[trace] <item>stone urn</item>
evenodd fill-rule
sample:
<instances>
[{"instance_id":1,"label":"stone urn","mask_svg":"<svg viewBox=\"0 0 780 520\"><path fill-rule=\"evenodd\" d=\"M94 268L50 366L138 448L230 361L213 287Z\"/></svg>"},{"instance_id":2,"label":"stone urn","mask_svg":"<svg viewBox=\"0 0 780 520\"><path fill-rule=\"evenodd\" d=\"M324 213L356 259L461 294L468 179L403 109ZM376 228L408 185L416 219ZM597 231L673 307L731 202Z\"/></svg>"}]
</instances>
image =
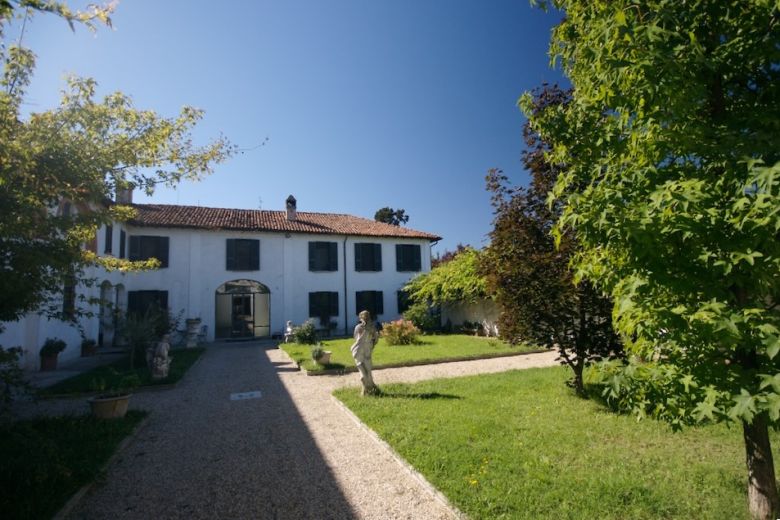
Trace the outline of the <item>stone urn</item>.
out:
<instances>
[{"instance_id":1,"label":"stone urn","mask_svg":"<svg viewBox=\"0 0 780 520\"><path fill-rule=\"evenodd\" d=\"M125 416L128 409L129 401L131 395L130 393L118 395L99 395L89 399L88 401L90 405L93 416L97 418L104 419L121 418Z\"/></svg>"},{"instance_id":2,"label":"stone urn","mask_svg":"<svg viewBox=\"0 0 780 520\"><path fill-rule=\"evenodd\" d=\"M186 334L186 348L194 348L198 346L198 337L200 330L201 322L201 318L196 318L192 319L187 319L186 322L187 331Z\"/></svg>"},{"instance_id":3,"label":"stone urn","mask_svg":"<svg viewBox=\"0 0 780 520\"><path fill-rule=\"evenodd\" d=\"M331 357L332 351L323 351L321 355L317 360L316 362L319 364L324 366L330 363L330 359Z\"/></svg>"}]
</instances>

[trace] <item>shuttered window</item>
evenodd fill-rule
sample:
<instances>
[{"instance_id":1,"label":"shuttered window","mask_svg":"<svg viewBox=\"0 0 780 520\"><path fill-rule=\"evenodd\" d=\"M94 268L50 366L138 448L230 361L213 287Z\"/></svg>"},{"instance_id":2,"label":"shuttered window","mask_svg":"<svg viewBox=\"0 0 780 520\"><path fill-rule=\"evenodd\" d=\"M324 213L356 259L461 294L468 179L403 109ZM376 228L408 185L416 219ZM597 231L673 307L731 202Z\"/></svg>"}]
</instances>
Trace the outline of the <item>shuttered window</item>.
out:
<instances>
[{"instance_id":1,"label":"shuttered window","mask_svg":"<svg viewBox=\"0 0 780 520\"><path fill-rule=\"evenodd\" d=\"M119 258L124 259L126 254L126 233L124 230L120 230L119 256Z\"/></svg>"},{"instance_id":2,"label":"shuttered window","mask_svg":"<svg viewBox=\"0 0 780 520\"><path fill-rule=\"evenodd\" d=\"M105 229L105 241L104 254L112 254L113 244L113 226L107 225Z\"/></svg>"},{"instance_id":3,"label":"shuttered window","mask_svg":"<svg viewBox=\"0 0 780 520\"><path fill-rule=\"evenodd\" d=\"M260 269L260 241L253 239L226 239L226 269L232 271L256 271Z\"/></svg>"},{"instance_id":4,"label":"shuttered window","mask_svg":"<svg viewBox=\"0 0 780 520\"><path fill-rule=\"evenodd\" d=\"M419 245L399 244L396 247L396 267L398 272L419 272L421 269L421 249Z\"/></svg>"},{"instance_id":5,"label":"shuttered window","mask_svg":"<svg viewBox=\"0 0 780 520\"><path fill-rule=\"evenodd\" d=\"M373 319L376 319L379 315L384 313L383 302L383 291L359 291L354 294L356 294L356 314L359 314L361 311L366 310L370 312Z\"/></svg>"},{"instance_id":6,"label":"shuttered window","mask_svg":"<svg viewBox=\"0 0 780 520\"><path fill-rule=\"evenodd\" d=\"M129 240L130 244L129 259L133 261L140 260L147 260L151 258L155 258L159 260L162 268L168 267L169 263L169 237L153 236L134 236L130 235Z\"/></svg>"},{"instance_id":7,"label":"shuttered window","mask_svg":"<svg viewBox=\"0 0 780 520\"><path fill-rule=\"evenodd\" d=\"M168 291L146 290L140 291L128 291L128 301L127 310L128 314L139 316L144 316L150 308L164 309L168 309Z\"/></svg>"},{"instance_id":8,"label":"shuttered window","mask_svg":"<svg viewBox=\"0 0 780 520\"><path fill-rule=\"evenodd\" d=\"M397 292L397 307L399 315L404 313L411 305L411 301L407 292L402 290Z\"/></svg>"},{"instance_id":9,"label":"shuttered window","mask_svg":"<svg viewBox=\"0 0 780 520\"><path fill-rule=\"evenodd\" d=\"M338 292L309 292L309 317L316 318L327 318L334 317L339 315L339 303Z\"/></svg>"},{"instance_id":10,"label":"shuttered window","mask_svg":"<svg viewBox=\"0 0 780 520\"><path fill-rule=\"evenodd\" d=\"M373 271L375 272L382 271L381 244L371 243L355 243L355 271Z\"/></svg>"},{"instance_id":11,"label":"shuttered window","mask_svg":"<svg viewBox=\"0 0 780 520\"><path fill-rule=\"evenodd\" d=\"M338 271L337 242L325 242L315 241L309 243L309 271Z\"/></svg>"}]
</instances>

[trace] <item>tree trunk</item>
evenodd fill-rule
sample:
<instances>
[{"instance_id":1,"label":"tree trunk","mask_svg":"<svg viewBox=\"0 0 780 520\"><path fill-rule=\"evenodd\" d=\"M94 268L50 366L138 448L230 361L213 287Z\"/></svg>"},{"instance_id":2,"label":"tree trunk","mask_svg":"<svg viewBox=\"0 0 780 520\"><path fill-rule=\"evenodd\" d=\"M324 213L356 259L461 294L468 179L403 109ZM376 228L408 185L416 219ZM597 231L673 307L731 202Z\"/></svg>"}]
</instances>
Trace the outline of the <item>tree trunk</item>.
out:
<instances>
[{"instance_id":1,"label":"tree trunk","mask_svg":"<svg viewBox=\"0 0 780 520\"><path fill-rule=\"evenodd\" d=\"M746 461L748 472L748 500L750 516L756 520L767 520L775 518L775 513L780 511L773 459L771 450L766 417L764 413L753 417L752 423L742 422L746 453Z\"/></svg>"},{"instance_id":2,"label":"tree trunk","mask_svg":"<svg viewBox=\"0 0 780 520\"><path fill-rule=\"evenodd\" d=\"M583 379L584 361L584 357L578 355L576 360L572 367L574 374L574 384L575 390L578 396L582 397L586 396Z\"/></svg>"}]
</instances>

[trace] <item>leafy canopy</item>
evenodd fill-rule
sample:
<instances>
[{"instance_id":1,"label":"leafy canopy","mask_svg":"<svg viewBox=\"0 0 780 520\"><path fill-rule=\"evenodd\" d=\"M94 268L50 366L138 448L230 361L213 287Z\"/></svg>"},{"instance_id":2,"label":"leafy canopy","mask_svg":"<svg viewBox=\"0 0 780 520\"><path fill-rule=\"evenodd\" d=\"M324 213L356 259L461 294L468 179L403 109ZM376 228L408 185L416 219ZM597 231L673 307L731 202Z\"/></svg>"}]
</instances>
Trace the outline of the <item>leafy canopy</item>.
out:
<instances>
[{"instance_id":1,"label":"leafy canopy","mask_svg":"<svg viewBox=\"0 0 780 520\"><path fill-rule=\"evenodd\" d=\"M99 225L132 218L132 207L111 204L117 193L136 186L150 195L159 184L173 186L183 179L196 179L211 172L215 164L225 161L236 149L222 137L202 146L193 144L191 133L204 112L185 106L177 117L163 117L150 110L137 109L128 95L116 92L99 99L96 94L97 83L93 79L69 78L58 108L23 116L21 109L34 67L35 56L32 51L16 44L0 48L3 72L0 82L0 260L0 321L16 320L26 312L37 309L62 291L64 286L90 282L84 270L94 265L109 269L133 269L154 267L155 263L133 263L110 257L98 257L94 248L85 248L84 244L93 241ZM16 14L15 9L30 7L28 17L35 11L54 13L70 23L110 24L111 7L91 7L88 13L73 12L64 3L29 0L16 3L0 2L0 35ZM52 303L48 313L57 314L57 307Z\"/></svg>"},{"instance_id":2,"label":"leafy canopy","mask_svg":"<svg viewBox=\"0 0 780 520\"><path fill-rule=\"evenodd\" d=\"M437 305L449 302L474 302L487 296L485 280L478 270L481 253L473 248L466 248L451 260L438 266L427 273L422 273L411 280L404 289L412 300Z\"/></svg>"},{"instance_id":3,"label":"leafy canopy","mask_svg":"<svg viewBox=\"0 0 780 520\"><path fill-rule=\"evenodd\" d=\"M390 207L383 207L376 212L374 217L376 221L398 226L408 223L409 218L404 209L394 209Z\"/></svg>"},{"instance_id":4,"label":"leafy canopy","mask_svg":"<svg viewBox=\"0 0 780 520\"><path fill-rule=\"evenodd\" d=\"M615 322L633 355L674 367L668 374L685 385L668 384L667 400L683 389L691 406L669 411L663 400L636 403L638 407L678 424L698 420L750 420L764 411L776 425L780 419L780 356L780 317L776 304L780 288L780 21L776 1L613 1L557 0L550 3L566 12L566 19L553 31L552 60L559 61L573 85L573 102L534 113L532 96L526 93L520 102L540 136L551 144L550 162L566 165L555 186L551 202L564 205L556 230L558 240L573 231L581 247L572 259L577 279L589 279L613 296ZM613 379L615 389L631 378Z\"/></svg>"}]
</instances>

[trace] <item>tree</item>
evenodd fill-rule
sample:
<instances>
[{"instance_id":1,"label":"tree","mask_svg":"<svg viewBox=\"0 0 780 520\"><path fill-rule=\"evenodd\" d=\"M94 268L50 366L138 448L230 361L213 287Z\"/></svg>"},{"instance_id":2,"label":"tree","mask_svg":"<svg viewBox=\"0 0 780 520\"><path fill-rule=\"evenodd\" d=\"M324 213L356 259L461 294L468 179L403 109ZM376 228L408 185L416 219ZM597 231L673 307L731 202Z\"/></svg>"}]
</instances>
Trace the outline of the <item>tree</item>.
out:
<instances>
[{"instance_id":1,"label":"tree","mask_svg":"<svg viewBox=\"0 0 780 520\"><path fill-rule=\"evenodd\" d=\"M382 222L393 225L398 226L401 224L405 224L408 222L409 218L404 209L400 209L395 210L389 207L383 207L376 212L374 217L376 221Z\"/></svg>"},{"instance_id":2,"label":"tree","mask_svg":"<svg viewBox=\"0 0 780 520\"><path fill-rule=\"evenodd\" d=\"M523 131L526 148L522 155L524 165L531 175L529 187L510 187L506 176L499 170L492 169L486 177L487 187L492 194L494 217L490 246L486 249L480 268L487 281L487 286L502 309L500 324L503 337L511 342L530 341L544 347L557 349L561 363L568 365L573 371L572 385L580 396L584 396L583 370L590 362L616 357L622 353L621 343L612 326L610 301L585 280L575 285L569 262L576 249L576 242L569 232L562 236L557 248L551 232L561 210L560 203L549 206L546 201L561 168L544 159L549 147L526 122ZM545 86L534 93L533 111L569 103L570 95L558 88Z\"/></svg>"},{"instance_id":3,"label":"tree","mask_svg":"<svg viewBox=\"0 0 780 520\"><path fill-rule=\"evenodd\" d=\"M446 250L441 255L437 254L437 256L431 260L431 267L435 268L442 264L446 263L452 260L459 254L469 249L474 249L471 246L458 243L454 251Z\"/></svg>"},{"instance_id":4,"label":"tree","mask_svg":"<svg viewBox=\"0 0 780 520\"><path fill-rule=\"evenodd\" d=\"M767 426L780 424L780 316L777 305L780 283L780 132L776 129L780 116L780 17L776 1L615 1L557 0L550 3L566 12L566 19L554 30L551 50L573 85L573 102L536 113L530 93L520 100L536 131L552 145L551 162L566 165L554 188L554 198L564 206L556 231L559 238L574 232L581 248L572 259L577 278L590 280L613 297L616 323L636 361L614 375L606 395L614 399L626 395L635 412L669 420L677 427L690 422L725 421L741 423L746 450L749 509L754 518L774 518L780 511ZM638 398L639 374L662 374L653 400Z\"/></svg>"},{"instance_id":5,"label":"tree","mask_svg":"<svg viewBox=\"0 0 780 520\"><path fill-rule=\"evenodd\" d=\"M480 274L478 269L481 253L475 249L469 248L459 254L452 260L433 269L427 273L423 273L413 278L404 288L410 299L419 303L438 305L450 302L475 302L488 296L484 277Z\"/></svg>"},{"instance_id":6,"label":"tree","mask_svg":"<svg viewBox=\"0 0 780 520\"><path fill-rule=\"evenodd\" d=\"M192 130L204 113L186 106L177 117L167 118L148 110L137 110L129 97L118 92L96 100L96 81L70 77L58 108L23 117L20 110L34 66L35 54L17 44L0 48L4 69L0 85L0 245L2 252L0 274L0 321L17 320L26 312L43 307L50 314L66 318L53 306L44 305L67 287L90 282L84 270L94 265L109 269L133 269L153 267L155 262L133 263L108 257L103 258L83 245L92 241L99 225L130 218L134 213L131 207L109 203L118 192L134 186L152 194L157 184L174 185L182 179L194 179L211 172L214 165L228 158L236 150L226 139L220 138L202 147L195 146L191 139ZM35 11L55 13L71 24L101 22L110 25L111 7L92 7L89 13L71 12L64 3L32 0L0 3L0 36L19 8L28 9L27 17Z\"/></svg>"}]
</instances>

